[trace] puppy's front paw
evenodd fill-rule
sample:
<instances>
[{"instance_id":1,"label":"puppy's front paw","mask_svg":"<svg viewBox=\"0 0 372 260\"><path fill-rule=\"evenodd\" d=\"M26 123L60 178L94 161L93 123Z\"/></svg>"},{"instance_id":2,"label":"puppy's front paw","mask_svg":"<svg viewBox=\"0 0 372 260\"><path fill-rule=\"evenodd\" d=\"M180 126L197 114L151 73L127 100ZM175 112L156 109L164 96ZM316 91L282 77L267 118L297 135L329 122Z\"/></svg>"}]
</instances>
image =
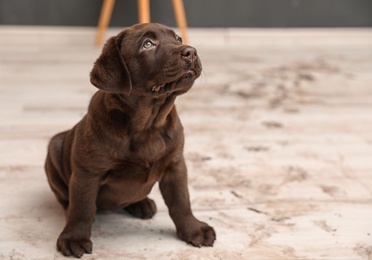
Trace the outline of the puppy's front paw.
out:
<instances>
[{"instance_id":1,"label":"puppy's front paw","mask_svg":"<svg viewBox=\"0 0 372 260\"><path fill-rule=\"evenodd\" d=\"M83 255L85 253L91 254L92 252L92 243L90 239L88 238L76 238L71 234L62 232L57 241L57 249L65 256L74 256L80 259Z\"/></svg>"},{"instance_id":2,"label":"puppy's front paw","mask_svg":"<svg viewBox=\"0 0 372 260\"><path fill-rule=\"evenodd\" d=\"M191 244L196 247L209 246L213 246L214 242L216 239L216 234L213 228L205 223L196 220L193 225L188 225L183 228L178 230L177 233L180 239L186 242Z\"/></svg>"}]
</instances>

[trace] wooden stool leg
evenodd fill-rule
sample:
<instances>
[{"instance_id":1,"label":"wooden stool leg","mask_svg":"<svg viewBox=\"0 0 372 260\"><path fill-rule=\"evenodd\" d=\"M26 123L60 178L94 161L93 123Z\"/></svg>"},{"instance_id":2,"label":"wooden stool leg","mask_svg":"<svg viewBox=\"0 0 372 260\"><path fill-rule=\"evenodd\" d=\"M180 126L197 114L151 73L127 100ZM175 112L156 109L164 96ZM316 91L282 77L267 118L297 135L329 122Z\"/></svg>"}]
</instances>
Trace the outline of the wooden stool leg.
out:
<instances>
[{"instance_id":1,"label":"wooden stool leg","mask_svg":"<svg viewBox=\"0 0 372 260\"><path fill-rule=\"evenodd\" d=\"M149 0L138 0L138 4L139 18L139 22L142 23L149 23L150 21L150 5Z\"/></svg>"},{"instance_id":2,"label":"wooden stool leg","mask_svg":"<svg viewBox=\"0 0 372 260\"><path fill-rule=\"evenodd\" d=\"M98 25L98 29L96 39L96 44L97 46L101 45L105 31L111 18L113 7L115 3L115 0L104 0L103 3L101 10L101 12Z\"/></svg>"},{"instance_id":3,"label":"wooden stool leg","mask_svg":"<svg viewBox=\"0 0 372 260\"><path fill-rule=\"evenodd\" d=\"M181 35L182 39L183 39L183 43L188 44L187 25L185 13L184 9L183 0L173 0L173 6L176 19Z\"/></svg>"}]
</instances>

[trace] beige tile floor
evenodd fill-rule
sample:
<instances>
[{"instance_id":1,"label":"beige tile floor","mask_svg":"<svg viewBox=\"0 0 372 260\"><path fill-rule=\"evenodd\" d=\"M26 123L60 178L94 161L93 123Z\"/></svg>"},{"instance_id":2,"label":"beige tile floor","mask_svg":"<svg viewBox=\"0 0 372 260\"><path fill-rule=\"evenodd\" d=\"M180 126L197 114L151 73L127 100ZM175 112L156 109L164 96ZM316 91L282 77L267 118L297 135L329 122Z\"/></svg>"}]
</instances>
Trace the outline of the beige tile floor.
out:
<instances>
[{"instance_id":1,"label":"beige tile floor","mask_svg":"<svg viewBox=\"0 0 372 260\"><path fill-rule=\"evenodd\" d=\"M92 236L94 252L83 259L366 259L372 260L372 29L299 30L217 29L210 30L194 29L189 32L192 43L197 47L204 66L203 76L189 93L177 101L178 110L186 131L185 155L188 163L190 192L195 215L215 227L218 238L213 248L194 248L178 240L157 186L151 196L156 200L159 211L153 219L146 221L137 220L123 213L98 214L93 227ZM64 225L64 214L48 186L43 168L47 142L54 133L70 128L83 116L90 98L95 89L90 85L88 75L100 50L94 47L94 28L33 27L0 27L0 259L63 259L55 249L55 241ZM110 29L108 36L117 33L119 29Z\"/></svg>"}]
</instances>

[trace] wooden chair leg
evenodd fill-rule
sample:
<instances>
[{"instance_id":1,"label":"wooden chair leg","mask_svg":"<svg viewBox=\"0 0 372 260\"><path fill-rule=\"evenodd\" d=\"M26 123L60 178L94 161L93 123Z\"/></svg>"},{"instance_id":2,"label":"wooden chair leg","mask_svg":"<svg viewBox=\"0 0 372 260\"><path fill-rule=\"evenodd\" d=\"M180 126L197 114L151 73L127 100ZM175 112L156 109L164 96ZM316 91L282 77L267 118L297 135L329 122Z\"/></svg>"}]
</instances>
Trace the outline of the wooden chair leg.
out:
<instances>
[{"instance_id":1,"label":"wooden chair leg","mask_svg":"<svg viewBox=\"0 0 372 260\"><path fill-rule=\"evenodd\" d=\"M108 26L109 22L111 18L112 12L115 2L115 0L104 0L103 3L101 10L101 12L98 25L98 29L96 39L96 45L99 46L102 44L103 37L106 30Z\"/></svg>"},{"instance_id":2,"label":"wooden chair leg","mask_svg":"<svg viewBox=\"0 0 372 260\"><path fill-rule=\"evenodd\" d=\"M138 0L138 4L139 18L139 22L142 23L149 23L150 21L150 5L149 0Z\"/></svg>"},{"instance_id":3,"label":"wooden chair leg","mask_svg":"<svg viewBox=\"0 0 372 260\"><path fill-rule=\"evenodd\" d=\"M173 0L173 6L176 19L181 35L182 39L183 39L183 43L188 44L187 25L184 7L183 2L183 0Z\"/></svg>"}]
</instances>

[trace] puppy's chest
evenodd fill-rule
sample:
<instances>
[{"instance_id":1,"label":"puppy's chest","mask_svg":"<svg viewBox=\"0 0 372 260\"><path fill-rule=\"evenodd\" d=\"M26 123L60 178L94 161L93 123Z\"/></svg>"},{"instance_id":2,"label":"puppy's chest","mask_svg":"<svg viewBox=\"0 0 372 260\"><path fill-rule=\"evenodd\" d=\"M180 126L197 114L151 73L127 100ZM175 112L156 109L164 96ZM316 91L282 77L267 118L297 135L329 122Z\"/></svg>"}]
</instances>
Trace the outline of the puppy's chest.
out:
<instances>
[{"instance_id":1,"label":"puppy's chest","mask_svg":"<svg viewBox=\"0 0 372 260\"><path fill-rule=\"evenodd\" d=\"M127 140L123 146L118 146L118 151L112 157L112 167L101 180L101 186L98 201L99 207L104 208L108 207L107 204L112 204L109 208L119 208L140 200L147 196L154 184L161 179L173 157L178 146L179 140L178 132L154 130L151 130L128 136Z\"/></svg>"},{"instance_id":2,"label":"puppy's chest","mask_svg":"<svg viewBox=\"0 0 372 260\"><path fill-rule=\"evenodd\" d=\"M156 162L160 160L174 149L174 146L176 141L176 137L173 132L168 132L156 130L149 130L142 133L131 136L128 143L127 152L128 152L127 156L130 158L150 163Z\"/></svg>"},{"instance_id":3,"label":"puppy's chest","mask_svg":"<svg viewBox=\"0 0 372 260\"><path fill-rule=\"evenodd\" d=\"M139 185L149 184L151 186L160 179L162 174L172 158L172 152L174 149L174 135L159 131L154 131L151 133L148 132L130 136L127 141L124 150L120 149L115 155L113 159L113 166L102 181L104 183L110 183L115 186L117 184L128 181L133 184L136 183Z\"/></svg>"}]
</instances>

